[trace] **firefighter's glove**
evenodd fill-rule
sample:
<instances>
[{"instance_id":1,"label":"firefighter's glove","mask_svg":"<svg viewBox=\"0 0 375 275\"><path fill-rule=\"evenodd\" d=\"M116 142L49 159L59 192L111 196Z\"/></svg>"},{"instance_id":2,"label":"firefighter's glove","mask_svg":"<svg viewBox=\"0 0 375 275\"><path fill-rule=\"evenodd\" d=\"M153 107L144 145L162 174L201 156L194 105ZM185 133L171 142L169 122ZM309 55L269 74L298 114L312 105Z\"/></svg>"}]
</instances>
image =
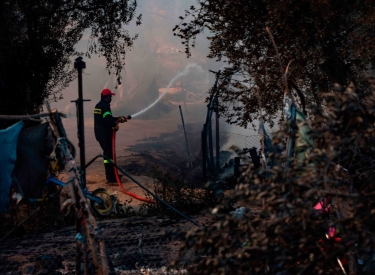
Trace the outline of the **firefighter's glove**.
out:
<instances>
[{"instance_id":1,"label":"firefighter's glove","mask_svg":"<svg viewBox=\"0 0 375 275\"><path fill-rule=\"evenodd\" d=\"M122 123L127 122L127 118L123 116L119 116L118 119L120 123Z\"/></svg>"},{"instance_id":2,"label":"firefighter's glove","mask_svg":"<svg viewBox=\"0 0 375 275\"><path fill-rule=\"evenodd\" d=\"M117 132L119 130L119 126L120 125L116 124L117 125L111 128L113 129Z\"/></svg>"}]
</instances>

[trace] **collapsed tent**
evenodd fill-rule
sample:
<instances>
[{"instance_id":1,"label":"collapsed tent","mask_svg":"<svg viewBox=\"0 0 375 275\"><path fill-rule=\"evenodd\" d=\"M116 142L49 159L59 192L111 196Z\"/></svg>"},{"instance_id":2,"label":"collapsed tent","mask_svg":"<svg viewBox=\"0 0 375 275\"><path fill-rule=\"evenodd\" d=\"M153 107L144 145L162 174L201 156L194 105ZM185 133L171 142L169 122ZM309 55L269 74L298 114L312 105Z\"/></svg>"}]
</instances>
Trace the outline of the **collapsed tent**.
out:
<instances>
[{"instance_id":1,"label":"collapsed tent","mask_svg":"<svg viewBox=\"0 0 375 275\"><path fill-rule=\"evenodd\" d=\"M261 121L259 125L259 131L260 142L262 149L262 158L264 161L265 167L263 168L271 168L277 164L276 159L277 154L283 153L282 152L286 149L282 146L273 144L271 136L268 134L265 128L263 121Z\"/></svg>"},{"instance_id":2,"label":"collapsed tent","mask_svg":"<svg viewBox=\"0 0 375 275\"><path fill-rule=\"evenodd\" d=\"M10 190L12 182L12 175L15 165L17 157L17 153L16 152L18 139L22 128L25 122L21 121L3 130L0 130L0 151L2 152L2 156L0 159L0 213L6 213L9 206L10 196Z\"/></svg>"},{"instance_id":3,"label":"collapsed tent","mask_svg":"<svg viewBox=\"0 0 375 275\"><path fill-rule=\"evenodd\" d=\"M3 155L0 161L0 213L4 213L8 210L10 199L10 192L12 187L19 200L23 197L30 198L40 198L47 178L49 166L49 154L52 150L54 141L52 135L49 130L49 123L43 123L33 127L26 127L25 123L21 121L4 130L0 130L0 149Z\"/></svg>"},{"instance_id":4,"label":"collapsed tent","mask_svg":"<svg viewBox=\"0 0 375 275\"><path fill-rule=\"evenodd\" d=\"M27 198L40 198L48 175L49 159L49 154L52 150L53 144L52 138L49 134L49 123L43 123L36 126L22 129L22 130L19 136L17 148L17 159L14 171L14 179L19 186L21 190L17 191Z\"/></svg>"},{"instance_id":5,"label":"collapsed tent","mask_svg":"<svg viewBox=\"0 0 375 275\"><path fill-rule=\"evenodd\" d=\"M297 108L293 102L286 102L285 104L284 113L289 123L289 132L292 133L295 131L295 135L291 135L288 139L287 144L287 149L286 149L289 159L294 159L297 164L301 164L305 161L309 153L316 147L311 136L311 131L306 120L305 114L298 108ZM274 159L275 153L280 153L284 150L272 144L272 140L265 129L264 123L262 119L259 125L259 130L260 142L262 146L262 157L265 164L265 168L272 168L276 164Z\"/></svg>"},{"instance_id":6,"label":"collapsed tent","mask_svg":"<svg viewBox=\"0 0 375 275\"><path fill-rule=\"evenodd\" d=\"M297 128L296 139L294 149L294 156L297 162L302 163L304 162L308 155L315 147L314 143L311 137L311 131L308 125L306 119L306 117L299 108L295 108L296 114L296 124Z\"/></svg>"},{"instance_id":7,"label":"collapsed tent","mask_svg":"<svg viewBox=\"0 0 375 275\"><path fill-rule=\"evenodd\" d=\"M272 144L272 140L266 131L265 128L263 121L261 121L259 125L259 133L260 141L262 149L262 157L265 168L273 167L274 166L273 155L270 153L273 153L277 151L275 147Z\"/></svg>"}]
</instances>

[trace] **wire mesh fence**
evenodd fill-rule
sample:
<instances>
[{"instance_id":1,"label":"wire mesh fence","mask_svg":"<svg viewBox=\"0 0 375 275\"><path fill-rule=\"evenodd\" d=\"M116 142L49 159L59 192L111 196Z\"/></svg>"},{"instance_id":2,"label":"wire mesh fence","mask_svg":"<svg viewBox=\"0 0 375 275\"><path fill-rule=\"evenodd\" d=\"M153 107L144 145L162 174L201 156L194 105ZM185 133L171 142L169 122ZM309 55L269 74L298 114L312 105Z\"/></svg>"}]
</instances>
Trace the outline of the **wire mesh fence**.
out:
<instances>
[{"instance_id":1,"label":"wire mesh fence","mask_svg":"<svg viewBox=\"0 0 375 275\"><path fill-rule=\"evenodd\" d=\"M233 148L237 148L242 151L245 148L249 148L256 147L259 151L260 147L259 135L248 136L240 134L228 132L219 132L219 148L220 156L219 161L220 168L231 159L237 156ZM202 139L200 133L187 133L188 144L191 156L194 161L195 159L195 166L202 165ZM216 157L216 134L214 131L212 134L212 144L213 156ZM176 149L181 150L181 148L186 148L186 144L184 147L176 145ZM180 156L185 157L187 156L186 149L182 155Z\"/></svg>"},{"instance_id":2,"label":"wire mesh fence","mask_svg":"<svg viewBox=\"0 0 375 275\"><path fill-rule=\"evenodd\" d=\"M106 255L102 255L97 246L97 258L106 257L112 274L186 274L186 268L193 256L193 252L185 254L183 258L178 255L182 244L183 236L192 228L197 227L189 221L168 216L161 217L139 216L126 217L126 215L119 215L102 219L97 219L100 230L97 235L90 234L91 238L99 238L104 239ZM87 267L87 274L98 274L88 245L89 241L87 237L78 235L74 223L58 212L59 206L58 197L55 200L43 205L41 215L47 213L55 219L55 224L46 227L43 218L31 218L21 226L9 237L0 241L0 274L12 275L19 274L83 274L83 266ZM240 148L259 147L259 137L225 132L220 132L220 152L229 151L231 146L236 146ZM183 135L172 137L167 135L161 140L157 140L158 144L163 144L171 150L175 151L180 158L188 159L186 141ZM186 133L191 157L199 164L201 160L201 133ZM170 263L179 259L179 264L172 270L167 269ZM143 142L144 147L155 148L151 139ZM213 133L213 148L216 148L215 133ZM0 221L8 219L10 217L0 217ZM0 233L4 234L6 230L3 226ZM36 209L37 205L33 204L32 208ZM221 164L228 160L223 159Z\"/></svg>"},{"instance_id":3,"label":"wire mesh fence","mask_svg":"<svg viewBox=\"0 0 375 275\"><path fill-rule=\"evenodd\" d=\"M240 149L247 148L255 147L259 149L260 145L259 136L257 135L248 136L234 133L226 132L220 132L220 148L223 150L229 150L231 146L236 146L240 148Z\"/></svg>"},{"instance_id":4,"label":"wire mesh fence","mask_svg":"<svg viewBox=\"0 0 375 275\"><path fill-rule=\"evenodd\" d=\"M131 150L138 151L151 151L155 150L162 151L168 151L174 154L180 160L189 160L189 154L194 167L201 166L202 164L202 137L200 132L187 131L186 134L187 142L182 130L176 133L169 133L161 135L156 138L149 138L139 141L137 145L133 146ZM235 152L230 148L234 146L240 149L255 147L260 150L259 135L254 135L248 136L240 134L221 131L223 132L219 132L219 140L220 156L222 153L224 157L220 157L220 165L224 165L229 159L236 156ZM213 130L212 137L212 141L213 155L216 156L216 132Z\"/></svg>"},{"instance_id":5,"label":"wire mesh fence","mask_svg":"<svg viewBox=\"0 0 375 275\"><path fill-rule=\"evenodd\" d=\"M104 256L107 258L110 271L114 274L142 274L142 270L151 274L183 274L190 257L186 256L172 271L166 269L172 261L177 260L181 242L181 237L193 226L187 221L168 219L162 219L154 217L135 217L124 219L106 220L98 223L102 232L92 237L104 240L107 255L100 255L99 246L95 246L96 256L99 260ZM46 230L42 232L35 231L19 237L9 237L0 244L0 274L14 275L19 274L83 274L85 264L87 274L98 274L94 263L93 254L90 250L89 241L85 236L77 235L75 226L67 226L60 229ZM77 273L76 261L78 256L79 258L81 273ZM174 273L177 269L179 273Z\"/></svg>"}]
</instances>

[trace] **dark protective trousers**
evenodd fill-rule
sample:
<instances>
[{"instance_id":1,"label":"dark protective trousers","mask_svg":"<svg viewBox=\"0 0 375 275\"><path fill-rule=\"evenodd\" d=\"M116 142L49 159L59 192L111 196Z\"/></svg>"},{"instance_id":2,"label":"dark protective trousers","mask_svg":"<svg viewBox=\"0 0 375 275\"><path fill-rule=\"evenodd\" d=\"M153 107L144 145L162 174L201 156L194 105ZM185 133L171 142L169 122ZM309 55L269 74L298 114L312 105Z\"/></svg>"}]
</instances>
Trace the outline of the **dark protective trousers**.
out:
<instances>
[{"instance_id":1,"label":"dark protective trousers","mask_svg":"<svg viewBox=\"0 0 375 275\"><path fill-rule=\"evenodd\" d=\"M112 151L112 139L111 138L104 140L100 140L98 141L103 151L103 155L113 160ZM105 159L104 158L104 163L106 178L109 181L116 181L115 173L114 172L114 168L113 164L109 161Z\"/></svg>"}]
</instances>

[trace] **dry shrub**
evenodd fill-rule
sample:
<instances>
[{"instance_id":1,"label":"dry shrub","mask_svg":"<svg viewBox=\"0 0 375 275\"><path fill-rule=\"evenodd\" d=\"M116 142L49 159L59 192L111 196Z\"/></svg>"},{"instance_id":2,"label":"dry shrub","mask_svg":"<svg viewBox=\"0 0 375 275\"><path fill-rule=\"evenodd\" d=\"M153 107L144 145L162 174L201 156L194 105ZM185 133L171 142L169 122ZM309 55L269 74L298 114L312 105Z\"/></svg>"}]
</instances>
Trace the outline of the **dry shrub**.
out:
<instances>
[{"instance_id":1,"label":"dry shrub","mask_svg":"<svg viewBox=\"0 0 375 275\"><path fill-rule=\"evenodd\" d=\"M374 93L360 100L352 84L345 88L338 86L322 96L326 104L325 109L315 110L311 124L311 134L317 146L309 154L303 163L293 163L287 171L283 166L286 161L285 155L275 155L278 164L268 171L248 169L237 186L214 211L240 201L250 206L256 201L265 200L264 209L252 208L252 214L237 219L227 215L214 225L193 231L188 233L181 253L193 249L196 255L189 269L190 274L343 274L337 259L343 259L346 254L348 262L343 266L348 274L373 274L372 263L375 245L374 234L375 194L373 186L375 151L374 143L375 137L375 100ZM325 197L333 207L331 214L321 215L313 209L314 205ZM340 230L341 242L327 241L325 236L330 226ZM273 138L275 143L283 142L288 134L286 127ZM361 267L356 263L359 257L365 262Z\"/></svg>"}]
</instances>

